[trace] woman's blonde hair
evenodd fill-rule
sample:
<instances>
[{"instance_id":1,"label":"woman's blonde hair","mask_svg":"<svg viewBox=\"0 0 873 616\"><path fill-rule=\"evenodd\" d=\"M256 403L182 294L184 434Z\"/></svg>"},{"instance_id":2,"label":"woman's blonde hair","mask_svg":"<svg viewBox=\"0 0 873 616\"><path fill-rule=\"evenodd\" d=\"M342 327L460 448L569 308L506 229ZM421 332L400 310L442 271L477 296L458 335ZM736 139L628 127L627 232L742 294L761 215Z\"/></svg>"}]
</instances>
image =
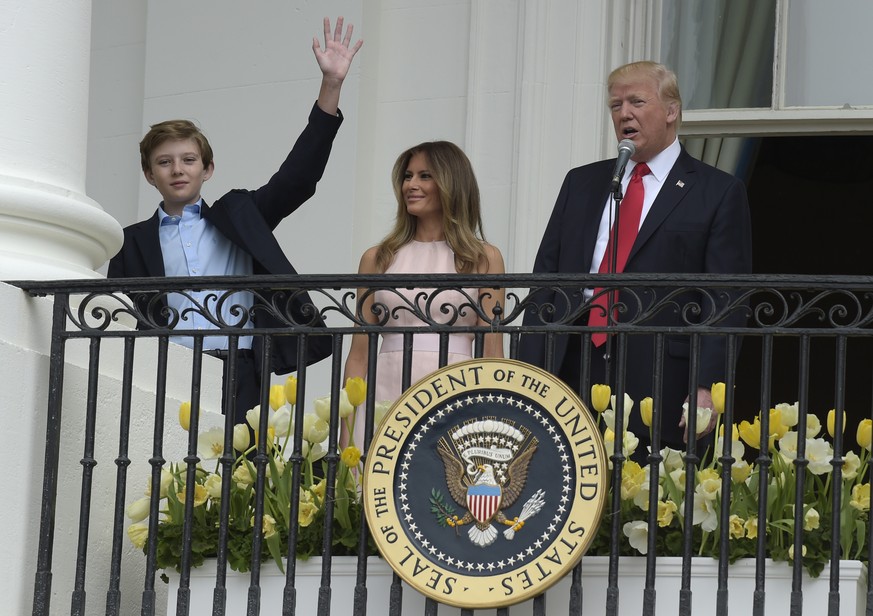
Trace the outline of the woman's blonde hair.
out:
<instances>
[{"instance_id":1,"label":"woman's blonde hair","mask_svg":"<svg viewBox=\"0 0 873 616\"><path fill-rule=\"evenodd\" d=\"M460 273L482 272L487 271L488 262L485 250L480 211L480 196L477 182L470 161L461 149L453 143L445 141L434 141L419 144L403 152L396 161L392 173L392 182L397 202L397 211L394 227L377 247L376 260L378 271L383 272L388 268L396 253L402 246L413 240L418 219L408 212L403 193L403 182L410 161L414 155L421 153L427 158L428 168L439 191L446 241L454 253L456 270Z\"/></svg>"}]
</instances>

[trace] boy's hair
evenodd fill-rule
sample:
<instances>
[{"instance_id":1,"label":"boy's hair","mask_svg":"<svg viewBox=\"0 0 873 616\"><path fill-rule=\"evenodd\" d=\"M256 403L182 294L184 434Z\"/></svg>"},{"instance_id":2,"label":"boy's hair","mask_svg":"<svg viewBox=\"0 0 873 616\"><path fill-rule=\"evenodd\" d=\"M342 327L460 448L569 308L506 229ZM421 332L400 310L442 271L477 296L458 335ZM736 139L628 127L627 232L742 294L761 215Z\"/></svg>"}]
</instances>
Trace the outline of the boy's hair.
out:
<instances>
[{"instance_id":1,"label":"boy's hair","mask_svg":"<svg viewBox=\"0 0 873 616\"><path fill-rule=\"evenodd\" d=\"M184 140L191 139L198 145L204 168L209 167L213 161L213 151L206 137L193 122L186 120L169 120L152 125L139 144L141 156L141 163L143 171L150 171L151 156L155 149L168 140Z\"/></svg>"}]
</instances>

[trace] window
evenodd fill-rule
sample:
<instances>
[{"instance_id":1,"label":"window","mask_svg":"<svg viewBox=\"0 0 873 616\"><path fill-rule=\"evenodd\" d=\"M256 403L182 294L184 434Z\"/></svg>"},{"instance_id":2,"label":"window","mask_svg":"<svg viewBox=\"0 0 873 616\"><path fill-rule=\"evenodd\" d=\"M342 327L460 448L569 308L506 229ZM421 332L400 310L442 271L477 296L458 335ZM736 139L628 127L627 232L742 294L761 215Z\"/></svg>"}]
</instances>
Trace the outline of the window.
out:
<instances>
[{"instance_id":1,"label":"window","mask_svg":"<svg viewBox=\"0 0 873 616\"><path fill-rule=\"evenodd\" d=\"M869 24L873 22L873 3L868 0L747 0L661 0L659 41L653 41L662 61L677 71L685 105L682 132L685 137L751 136L816 133L873 134L873 80L863 45Z\"/></svg>"}]
</instances>

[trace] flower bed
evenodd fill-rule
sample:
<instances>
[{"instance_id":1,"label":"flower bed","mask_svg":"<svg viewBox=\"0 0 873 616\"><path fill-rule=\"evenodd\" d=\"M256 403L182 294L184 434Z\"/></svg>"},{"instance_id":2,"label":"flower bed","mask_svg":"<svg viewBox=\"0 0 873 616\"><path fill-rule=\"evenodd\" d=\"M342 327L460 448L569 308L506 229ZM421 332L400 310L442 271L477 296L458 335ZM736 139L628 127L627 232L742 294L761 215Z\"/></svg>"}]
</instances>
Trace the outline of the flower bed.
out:
<instances>
[{"instance_id":1,"label":"flower bed","mask_svg":"<svg viewBox=\"0 0 873 616\"><path fill-rule=\"evenodd\" d=\"M652 514L658 531L654 542L657 556L680 556L684 539L683 518L687 493L692 495L693 550L695 555L718 557L720 532L729 534L729 561L755 555L758 540L764 542L767 556L775 561L790 561L794 558L796 526L800 527L803 565L811 576L817 576L831 559L832 526L838 526L841 558L867 560L867 530L870 502L869 466L871 443L871 419L862 420L855 431L861 454L848 450L835 464L833 443L822 435L826 430L831 440L835 432L835 411L829 411L825 427L814 413L806 413L804 424L797 404L778 404L768 412L766 431L760 416L727 429L720 424L724 403L724 384L713 384L713 408L698 408L697 427L703 431L713 420L717 436L714 455L703 456L709 461L695 471L689 493L683 452L665 448L660 451L662 459L655 472L649 466L626 460L620 477L622 534L619 546L621 554L647 554L648 542L650 491L657 488L657 510ZM599 412L608 449L613 447L616 403L607 386L595 385L592 389L592 403ZM591 546L588 554L608 554L612 511L608 510L596 541ZM622 441L624 454L631 457L639 442L635 435L624 431ZM644 425L651 425L651 399L645 399L638 405ZM734 461L725 467L718 461L724 450L724 438L731 438L730 449ZM719 528L720 505L727 498L729 513L728 528ZM757 464L760 446L766 440L769 464ZM635 403L626 397L624 403L625 426ZM766 498L762 519L759 502ZM796 510L798 489L802 511ZM798 463L801 452L807 463ZM845 412L842 423L845 431Z\"/></svg>"},{"instance_id":2,"label":"flower bed","mask_svg":"<svg viewBox=\"0 0 873 616\"><path fill-rule=\"evenodd\" d=\"M768 559L791 562L795 555L795 534L799 532L803 566L812 577L818 576L832 557L832 527L839 528L840 558L866 562L871 436L871 419L864 420L854 429L860 453L848 451L835 462L832 440L838 418L832 410L824 424L813 413L803 415L796 404L777 404L766 416L725 429L721 424L725 388L713 385L713 409L698 409L697 425L704 428L713 419L717 431L716 452L689 480L681 452L665 448L656 469L627 460L621 470L620 511L611 511L611 500L589 555L609 554L613 514L620 515L619 553L625 556L644 554L650 549L649 526L659 529L653 543L658 556L680 556L685 538L683 512L690 503L692 552L698 556L719 557L721 532L727 535L730 562L755 555L758 542L763 542ZM365 386L356 379L347 384L333 403L329 397L314 400L315 413L302 413L290 401L296 401L296 381L290 376L285 386L273 386L268 410L261 532L263 540L262 560L273 559L281 570L284 556L304 559L322 554L328 507L332 516L330 551L335 556L357 553L361 531L360 454L352 441L341 450L334 481L328 485L324 454L331 413L346 425L345 434L352 435L356 409L364 400ZM223 448L223 429L204 430L198 437L199 465L172 463L161 471L161 486L156 498L159 514L146 522L152 502L150 493L129 505L129 535L136 545L146 550L148 532L156 532L157 567L167 569L180 568L186 497L193 500L191 566L197 567L218 553L222 495L228 494L227 557L230 569L245 572L251 567L253 530L256 526L257 472L250 455L257 449L249 441L249 426L237 425L232 438L237 453L229 472L222 474L218 458ZM616 402L606 386L594 385L591 402L598 414L608 448L615 446ZM293 464L292 449L302 458L299 491L292 495ZM621 441L625 455L631 456L639 442L636 436L624 430ZM637 407L645 424L651 424L651 400L645 399ZM718 460L729 437L732 462L724 466ZM253 429L260 425L261 411L255 407L246 418ZM181 427L188 428L191 409L184 404L180 412ZM728 528L720 528L720 512L723 502L728 509ZM623 403L626 425L635 403L627 397ZM295 416L301 423L296 448L293 442ZM287 540L292 529L298 534L290 553ZM757 456L762 441L767 443L767 457ZM376 413L384 413L388 405L381 404ZM649 513L652 501L658 508Z\"/></svg>"},{"instance_id":3,"label":"flower bed","mask_svg":"<svg viewBox=\"0 0 873 616\"><path fill-rule=\"evenodd\" d=\"M262 561L271 558L282 568L282 559L288 555L289 530L296 524L296 540L290 553L299 560L322 554L328 502L332 519L331 553L335 555L357 554L361 534L360 453L352 439L341 453L333 482L328 485L324 446L330 430L331 402L330 396L314 400L314 413L297 413L297 420L301 421L300 440L294 444L296 379L291 375L284 385L272 386L267 421L267 437L263 448L266 458L263 487L263 510L260 527L263 540ZM191 567L197 567L218 554L222 499L228 498L227 537L227 562L232 570L243 572L250 570L253 550L252 532L256 524L257 484L257 443L252 444L250 434L254 432L256 441L261 418L261 408L256 407L247 413L247 424L235 425L233 435L234 460L228 473L222 473L221 455L224 449L224 427L209 428L198 435L198 464L170 463L161 473L157 519L148 519L151 503L151 489L126 508L132 522L127 532L134 545L147 551L149 532L157 531L156 562L159 569L177 569L181 567L186 497L193 500L191 532ZM336 417L347 423L346 433L352 435L356 409L363 401L366 387L361 379L351 379L338 395ZM293 495L293 451L302 458L298 493ZM186 402L180 409L180 426L188 431L191 421L191 407ZM377 404L377 413L385 413L386 406ZM370 541L367 553L375 553Z\"/></svg>"}]
</instances>

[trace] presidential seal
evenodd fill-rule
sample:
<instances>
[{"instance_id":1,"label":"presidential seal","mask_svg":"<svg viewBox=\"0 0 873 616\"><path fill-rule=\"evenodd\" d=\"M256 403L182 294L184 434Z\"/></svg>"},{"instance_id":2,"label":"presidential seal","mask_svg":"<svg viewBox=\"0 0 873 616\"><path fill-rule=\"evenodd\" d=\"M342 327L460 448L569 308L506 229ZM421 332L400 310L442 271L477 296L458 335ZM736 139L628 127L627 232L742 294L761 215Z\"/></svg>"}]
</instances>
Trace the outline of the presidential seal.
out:
<instances>
[{"instance_id":1,"label":"presidential seal","mask_svg":"<svg viewBox=\"0 0 873 616\"><path fill-rule=\"evenodd\" d=\"M446 604L469 609L503 607L533 598L558 581L579 561L596 533L607 494L608 462L595 420L575 393L558 378L531 365L511 360L477 359L450 365L420 380L397 400L375 431L367 456L363 487L368 526L384 558L405 581L425 595Z\"/></svg>"}]
</instances>

